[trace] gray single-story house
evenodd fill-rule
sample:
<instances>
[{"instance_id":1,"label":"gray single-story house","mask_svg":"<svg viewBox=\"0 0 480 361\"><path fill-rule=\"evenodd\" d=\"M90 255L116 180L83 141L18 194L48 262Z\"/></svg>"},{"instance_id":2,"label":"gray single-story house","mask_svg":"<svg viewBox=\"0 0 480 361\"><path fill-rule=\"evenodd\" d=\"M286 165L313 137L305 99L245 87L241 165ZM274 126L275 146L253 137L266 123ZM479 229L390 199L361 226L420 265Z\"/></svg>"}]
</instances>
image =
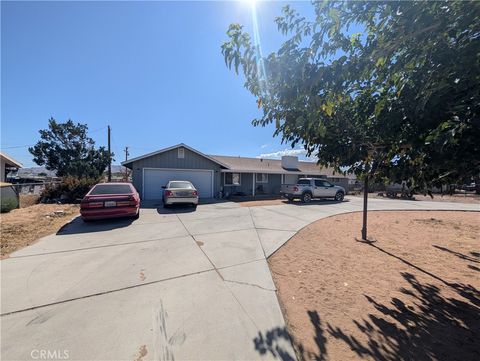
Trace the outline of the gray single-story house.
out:
<instances>
[{"instance_id":1,"label":"gray single-story house","mask_svg":"<svg viewBox=\"0 0 480 361\"><path fill-rule=\"evenodd\" d=\"M193 183L199 192L200 198L218 198L223 195L232 194L256 195L265 194L278 194L282 184L293 184L301 177L317 177L326 178L333 183L340 185L347 189L349 182L349 178L342 175L334 175L333 170L319 167L315 162L300 161L294 156L283 156L282 160L228 156L206 155L182 143L177 145L157 151L122 162L122 165L132 170L132 182L144 200L158 200L162 198L162 188L169 180L187 180Z\"/></svg>"}]
</instances>

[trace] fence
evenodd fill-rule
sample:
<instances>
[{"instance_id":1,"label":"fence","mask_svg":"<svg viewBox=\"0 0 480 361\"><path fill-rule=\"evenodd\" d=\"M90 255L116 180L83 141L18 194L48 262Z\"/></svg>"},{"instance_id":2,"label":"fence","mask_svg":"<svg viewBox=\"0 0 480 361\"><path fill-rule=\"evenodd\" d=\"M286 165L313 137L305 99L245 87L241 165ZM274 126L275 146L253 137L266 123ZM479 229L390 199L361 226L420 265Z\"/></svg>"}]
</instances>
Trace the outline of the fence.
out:
<instances>
[{"instance_id":1,"label":"fence","mask_svg":"<svg viewBox=\"0 0 480 361\"><path fill-rule=\"evenodd\" d=\"M19 194L29 194L40 195L47 185L52 185L60 183L57 181L49 181L51 182L33 183L19 183L13 184L13 185L18 193Z\"/></svg>"}]
</instances>

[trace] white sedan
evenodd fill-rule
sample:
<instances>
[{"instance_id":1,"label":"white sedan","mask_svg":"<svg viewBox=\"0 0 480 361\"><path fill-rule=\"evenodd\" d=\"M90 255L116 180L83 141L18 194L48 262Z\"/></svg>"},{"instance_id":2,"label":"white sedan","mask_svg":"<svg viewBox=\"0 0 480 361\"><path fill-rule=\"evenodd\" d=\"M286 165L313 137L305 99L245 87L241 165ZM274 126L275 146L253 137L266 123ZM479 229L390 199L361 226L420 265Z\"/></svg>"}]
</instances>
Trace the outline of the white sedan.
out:
<instances>
[{"instance_id":1,"label":"white sedan","mask_svg":"<svg viewBox=\"0 0 480 361\"><path fill-rule=\"evenodd\" d=\"M164 189L162 200L165 208L166 208L174 204L190 204L196 207L199 201L198 192L192 183L188 181L182 181L177 180L173 181L169 181L166 186L161 187Z\"/></svg>"}]
</instances>

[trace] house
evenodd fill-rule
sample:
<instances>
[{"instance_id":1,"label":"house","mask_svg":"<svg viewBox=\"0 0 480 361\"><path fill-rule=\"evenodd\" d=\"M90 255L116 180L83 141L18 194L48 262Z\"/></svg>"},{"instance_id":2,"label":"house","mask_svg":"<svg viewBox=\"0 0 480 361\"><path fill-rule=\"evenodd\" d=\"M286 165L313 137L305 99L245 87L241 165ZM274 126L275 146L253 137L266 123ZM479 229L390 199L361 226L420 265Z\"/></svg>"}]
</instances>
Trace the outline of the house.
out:
<instances>
[{"instance_id":1,"label":"house","mask_svg":"<svg viewBox=\"0 0 480 361\"><path fill-rule=\"evenodd\" d=\"M22 167L21 163L15 160L6 154L0 152L0 162L1 172L0 179L1 183L6 181L7 174L12 171L15 171Z\"/></svg>"},{"instance_id":2,"label":"house","mask_svg":"<svg viewBox=\"0 0 480 361\"><path fill-rule=\"evenodd\" d=\"M228 194L256 195L263 194L278 194L282 184L294 184L299 177L320 177L329 179L331 182L348 188L349 177L341 175L335 175L332 169L321 168L314 162L299 161L297 157L291 156L284 156L281 160L213 155L207 155L182 143L174 146L157 151L122 162L122 165L132 170L132 182L144 200L157 200L162 198L162 187L170 180L187 180L192 182L199 192L200 198L216 198Z\"/></svg>"}]
</instances>

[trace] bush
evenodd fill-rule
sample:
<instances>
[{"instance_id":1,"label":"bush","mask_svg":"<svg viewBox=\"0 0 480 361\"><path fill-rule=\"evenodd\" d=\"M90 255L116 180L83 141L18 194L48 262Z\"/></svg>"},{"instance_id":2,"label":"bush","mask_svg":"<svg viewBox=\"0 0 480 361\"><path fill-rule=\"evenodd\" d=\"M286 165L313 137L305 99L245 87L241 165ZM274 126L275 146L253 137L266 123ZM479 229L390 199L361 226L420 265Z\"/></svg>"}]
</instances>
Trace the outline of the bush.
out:
<instances>
[{"instance_id":1,"label":"bush","mask_svg":"<svg viewBox=\"0 0 480 361\"><path fill-rule=\"evenodd\" d=\"M94 185L99 182L98 180L89 178L85 179L85 178L80 179L72 176L62 178L61 183L52 184L46 186L41 196L41 200L43 203L56 202L71 203L80 201L90 189Z\"/></svg>"}]
</instances>

